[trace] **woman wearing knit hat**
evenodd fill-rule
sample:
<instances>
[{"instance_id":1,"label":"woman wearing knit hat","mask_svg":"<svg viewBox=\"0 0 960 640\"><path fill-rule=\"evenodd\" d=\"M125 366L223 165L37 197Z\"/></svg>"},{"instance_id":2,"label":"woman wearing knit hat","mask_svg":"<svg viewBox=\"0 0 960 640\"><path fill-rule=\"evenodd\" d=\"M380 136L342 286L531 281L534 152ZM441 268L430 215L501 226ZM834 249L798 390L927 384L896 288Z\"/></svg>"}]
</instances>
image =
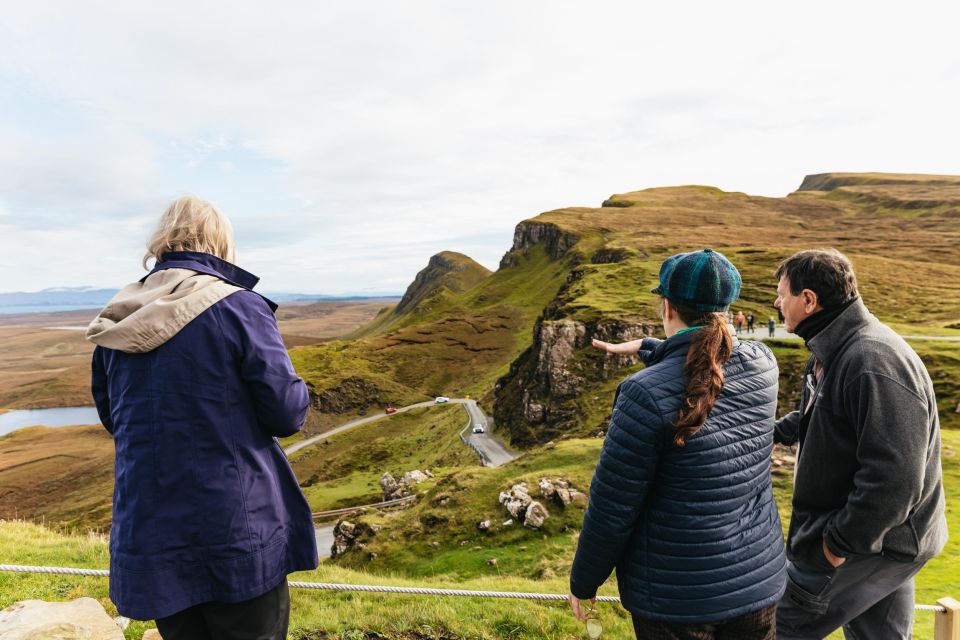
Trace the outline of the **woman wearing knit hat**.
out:
<instances>
[{"instance_id":1,"label":"woman wearing knit hat","mask_svg":"<svg viewBox=\"0 0 960 640\"><path fill-rule=\"evenodd\" d=\"M622 605L632 614L637 638L706 639L710 638L775 639L775 610L785 586L784 539L771 485L770 462L777 397L778 369L772 353L760 342L740 342L727 330L727 308L740 296L741 274L722 254L708 249L669 257L661 267L657 289L666 341L652 338L616 345L595 341L593 345L611 353L638 353L647 367L619 384L608 431L592 483L590 499L570 577L570 604L576 616L587 621L592 636L598 635L598 626L584 606L616 567Z\"/></svg>"}]
</instances>

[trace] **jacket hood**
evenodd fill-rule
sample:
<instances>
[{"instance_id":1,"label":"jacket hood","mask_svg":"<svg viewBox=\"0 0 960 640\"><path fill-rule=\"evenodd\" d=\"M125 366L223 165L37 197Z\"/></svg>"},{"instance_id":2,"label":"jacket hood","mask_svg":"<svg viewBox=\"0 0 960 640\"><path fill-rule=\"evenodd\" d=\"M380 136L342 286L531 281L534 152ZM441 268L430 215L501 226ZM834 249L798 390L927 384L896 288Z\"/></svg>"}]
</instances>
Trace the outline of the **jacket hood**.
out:
<instances>
[{"instance_id":1,"label":"jacket hood","mask_svg":"<svg viewBox=\"0 0 960 640\"><path fill-rule=\"evenodd\" d=\"M207 309L236 291L252 288L258 281L256 277L234 265L208 254L193 252L178 252L165 255L152 271L142 279L123 288L106 306L88 327L85 337L96 345L129 353L146 353L161 346ZM268 301L273 310L277 307Z\"/></svg>"}]
</instances>

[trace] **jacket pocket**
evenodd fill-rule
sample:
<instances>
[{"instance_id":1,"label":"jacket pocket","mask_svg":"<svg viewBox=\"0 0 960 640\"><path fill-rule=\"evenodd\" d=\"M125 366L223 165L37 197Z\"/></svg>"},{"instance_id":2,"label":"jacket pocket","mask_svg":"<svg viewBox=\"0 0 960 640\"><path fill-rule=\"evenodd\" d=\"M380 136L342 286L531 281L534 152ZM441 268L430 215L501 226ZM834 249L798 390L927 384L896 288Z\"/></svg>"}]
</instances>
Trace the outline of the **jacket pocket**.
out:
<instances>
[{"instance_id":1,"label":"jacket pocket","mask_svg":"<svg viewBox=\"0 0 960 640\"><path fill-rule=\"evenodd\" d=\"M814 615L823 615L828 609L833 581L836 574L836 570L809 569L795 563L790 563L787 570L786 598L802 611Z\"/></svg>"}]
</instances>

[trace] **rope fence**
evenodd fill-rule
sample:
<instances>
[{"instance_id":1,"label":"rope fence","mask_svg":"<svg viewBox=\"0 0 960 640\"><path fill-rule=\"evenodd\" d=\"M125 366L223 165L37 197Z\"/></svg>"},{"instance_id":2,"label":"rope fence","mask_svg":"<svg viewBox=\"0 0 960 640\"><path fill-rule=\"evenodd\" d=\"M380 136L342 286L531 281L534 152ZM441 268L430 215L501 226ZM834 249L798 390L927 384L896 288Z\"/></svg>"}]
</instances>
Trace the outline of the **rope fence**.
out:
<instances>
[{"instance_id":1,"label":"rope fence","mask_svg":"<svg viewBox=\"0 0 960 640\"><path fill-rule=\"evenodd\" d=\"M341 591L414 595L515 599L541 601L567 601L568 596L564 594L557 594L522 592L506 592L473 590L443 589L373 585L360 585L290 581L289 586L293 588L333 591ZM109 577L109 571L105 570L59 567L14 565L0 564L0 571L24 573L70 575L94 577ZM916 604L915 610L947 613L947 607L940 605ZM597 602L619 603L621 598L613 596L597 596Z\"/></svg>"}]
</instances>

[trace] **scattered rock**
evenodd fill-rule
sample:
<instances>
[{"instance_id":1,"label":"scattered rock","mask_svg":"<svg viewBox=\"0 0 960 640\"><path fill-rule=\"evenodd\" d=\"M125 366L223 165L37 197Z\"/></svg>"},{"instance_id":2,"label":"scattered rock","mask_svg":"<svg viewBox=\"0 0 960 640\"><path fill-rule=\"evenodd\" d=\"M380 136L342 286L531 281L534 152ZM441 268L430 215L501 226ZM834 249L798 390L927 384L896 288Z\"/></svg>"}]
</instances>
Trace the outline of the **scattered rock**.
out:
<instances>
[{"instance_id":1,"label":"scattered rock","mask_svg":"<svg viewBox=\"0 0 960 640\"><path fill-rule=\"evenodd\" d=\"M431 546L435 548L439 547L440 545L441 544L437 541L432 541L428 544Z\"/></svg>"},{"instance_id":2,"label":"scattered rock","mask_svg":"<svg viewBox=\"0 0 960 640\"><path fill-rule=\"evenodd\" d=\"M409 495L407 488L399 483L389 472L385 472L381 477L379 483L383 493L383 497L385 501L400 498Z\"/></svg>"},{"instance_id":3,"label":"scattered rock","mask_svg":"<svg viewBox=\"0 0 960 640\"><path fill-rule=\"evenodd\" d=\"M533 528L537 529L541 527L546 519L549 517L549 513L543 505L539 502L532 502L527 508L524 518L524 525Z\"/></svg>"},{"instance_id":4,"label":"scattered rock","mask_svg":"<svg viewBox=\"0 0 960 640\"><path fill-rule=\"evenodd\" d=\"M540 478L538 483L542 496L546 499L553 499L560 504L560 506L565 507L574 501L586 498L585 494L577 490L567 481L561 478L547 479L549 478Z\"/></svg>"},{"instance_id":5,"label":"scattered rock","mask_svg":"<svg viewBox=\"0 0 960 640\"><path fill-rule=\"evenodd\" d=\"M420 483L432 478L432 474L429 475L417 469L406 472L398 481L390 472L384 472L379 482L383 495L385 501L396 499L408 496L412 494L411 488Z\"/></svg>"},{"instance_id":6,"label":"scattered rock","mask_svg":"<svg viewBox=\"0 0 960 640\"><path fill-rule=\"evenodd\" d=\"M124 631L128 628L131 622L131 619L123 616L118 616L113 619L120 629Z\"/></svg>"},{"instance_id":7,"label":"scattered rock","mask_svg":"<svg viewBox=\"0 0 960 640\"><path fill-rule=\"evenodd\" d=\"M482 550L482 546L475 546L470 550L474 551L478 551Z\"/></svg>"},{"instance_id":8,"label":"scattered rock","mask_svg":"<svg viewBox=\"0 0 960 640\"><path fill-rule=\"evenodd\" d=\"M499 503L503 505L511 516L515 518L520 518L527 508L529 504L533 501L529 494L525 483L514 484L510 491L499 493Z\"/></svg>"},{"instance_id":9,"label":"scattered rock","mask_svg":"<svg viewBox=\"0 0 960 640\"><path fill-rule=\"evenodd\" d=\"M413 470L405 473L399 482L404 485L411 486L425 481L430 478L420 470Z\"/></svg>"},{"instance_id":10,"label":"scattered rock","mask_svg":"<svg viewBox=\"0 0 960 640\"><path fill-rule=\"evenodd\" d=\"M426 477L431 478L431 479L435 477L433 473L428 469L424 469L423 473Z\"/></svg>"},{"instance_id":11,"label":"scattered rock","mask_svg":"<svg viewBox=\"0 0 960 640\"><path fill-rule=\"evenodd\" d=\"M374 527L362 522L355 524L345 520L341 520L335 526L333 532L334 538L334 542L331 548L331 557L335 558L344 554L350 551L363 549L366 545L362 540L371 538L379 531L379 527Z\"/></svg>"},{"instance_id":12,"label":"scattered rock","mask_svg":"<svg viewBox=\"0 0 960 640\"><path fill-rule=\"evenodd\" d=\"M488 531L490 527L491 523L490 520L484 520L480 522L479 522L477 526L480 531Z\"/></svg>"},{"instance_id":13,"label":"scattered rock","mask_svg":"<svg viewBox=\"0 0 960 640\"><path fill-rule=\"evenodd\" d=\"M491 566L497 566L497 559L495 558L491 558L487 560L487 564Z\"/></svg>"},{"instance_id":14,"label":"scattered rock","mask_svg":"<svg viewBox=\"0 0 960 640\"><path fill-rule=\"evenodd\" d=\"M378 556L378 554L374 552L369 552L368 555L368 560L373 561L371 560L375 560Z\"/></svg>"},{"instance_id":15,"label":"scattered rock","mask_svg":"<svg viewBox=\"0 0 960 640\"><path fill-rule=\"evenodd\" d=\"M38 600L30 600L18 602L0 611L0 638L7 640L123 640L124 636L119 626L106 612L97 600L86 597L67 602L46 602Z\"/></svg>"},{"instance_id":16,"label":"scattered rock","mask_svg":"<svg viewBox=\"0 0 960 640\"><path fill-rule=\"evenodd\" d=\"M510 526L513 524L513 520L512 518L507 520L502 523L502 526Z\"/></svg>"}]
</instances>

